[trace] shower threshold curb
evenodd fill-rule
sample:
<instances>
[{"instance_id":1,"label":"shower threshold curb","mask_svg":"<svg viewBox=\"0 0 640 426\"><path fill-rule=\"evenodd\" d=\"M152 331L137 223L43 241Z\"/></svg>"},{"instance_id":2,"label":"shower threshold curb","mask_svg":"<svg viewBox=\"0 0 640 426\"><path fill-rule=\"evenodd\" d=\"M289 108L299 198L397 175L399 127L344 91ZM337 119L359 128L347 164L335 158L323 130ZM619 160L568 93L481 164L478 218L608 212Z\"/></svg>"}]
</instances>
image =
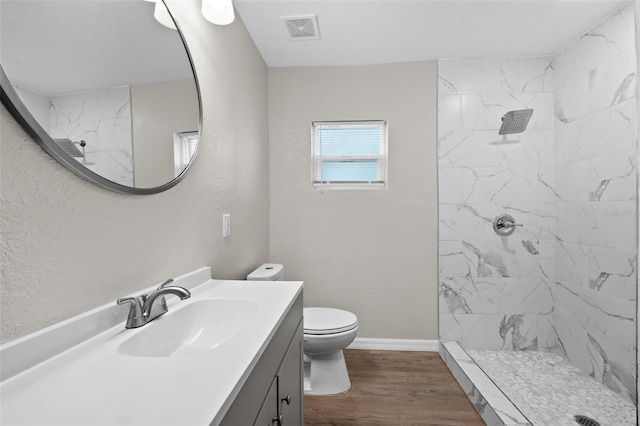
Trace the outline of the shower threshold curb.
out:
<instances>
[{"instance_id":1,"label":"shower threshold curb","mask_svg":"<svg viewBox=\"0 0 640 426\"><path fill-rule=\"evenodd\" d=\"M487 425L492 426L519 426L532 425L526 418L463 349L456 341L439 341L439 354Z\"/></svg>"}]
</instances>

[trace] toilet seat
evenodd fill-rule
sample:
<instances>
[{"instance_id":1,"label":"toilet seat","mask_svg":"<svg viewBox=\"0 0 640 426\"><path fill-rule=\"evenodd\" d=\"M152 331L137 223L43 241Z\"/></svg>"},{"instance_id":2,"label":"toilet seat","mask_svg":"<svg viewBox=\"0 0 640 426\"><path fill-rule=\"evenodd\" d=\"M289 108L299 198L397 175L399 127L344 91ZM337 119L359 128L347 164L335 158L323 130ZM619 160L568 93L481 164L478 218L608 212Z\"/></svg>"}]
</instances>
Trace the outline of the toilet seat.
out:
<instances>
[{"instance_id":1,"label":"toilet seat","mask_svg":"<svg viewBox=\"0 0 640 426\"><path fill-rule=\"evenodd\" d=\"M303 308L304 324L304 334L317 335L325 335L341 333L352 330L358 326L356 315L350 312L338 309L318 307Z\"/></svg>"}]
</instances>

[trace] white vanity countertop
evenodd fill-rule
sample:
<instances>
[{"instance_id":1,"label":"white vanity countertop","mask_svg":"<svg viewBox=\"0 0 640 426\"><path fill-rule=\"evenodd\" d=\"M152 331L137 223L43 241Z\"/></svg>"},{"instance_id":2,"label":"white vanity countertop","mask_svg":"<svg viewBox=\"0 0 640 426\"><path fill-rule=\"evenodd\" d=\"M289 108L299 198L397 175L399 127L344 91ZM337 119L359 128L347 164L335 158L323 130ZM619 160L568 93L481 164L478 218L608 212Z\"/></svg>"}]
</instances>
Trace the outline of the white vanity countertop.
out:
<instances>
[{"instance_id":1,"label":"white vanity countertop","mask_svg":"<svg viewBox=\"0 0 640 426\"><path fill-rule=\"evenodd\" d=\"M176 352L169 356L132 356L119 353L118 346L135 334L154 322L137 329L124 329L124 316L121 323L16 374L0 383L0 425L137 425L201 425L216 424L221 420L302 288L302 282L288 282L230 281L210 279L191 288L192 298L182 301L175 297L168 298L169 312L153 321L170 320L169 316L190 302L212 298L249 300L255 302L256 310L252 323L223 344L210 350L197 352ZM16 358L18 346L11 344L0 348L3 365L6 360L6 346L14 346L11 358ZM20 342L27 351L34 346L26 335ZM113 310L110 306L99 311Z\"/></svg>"}]
</instances>

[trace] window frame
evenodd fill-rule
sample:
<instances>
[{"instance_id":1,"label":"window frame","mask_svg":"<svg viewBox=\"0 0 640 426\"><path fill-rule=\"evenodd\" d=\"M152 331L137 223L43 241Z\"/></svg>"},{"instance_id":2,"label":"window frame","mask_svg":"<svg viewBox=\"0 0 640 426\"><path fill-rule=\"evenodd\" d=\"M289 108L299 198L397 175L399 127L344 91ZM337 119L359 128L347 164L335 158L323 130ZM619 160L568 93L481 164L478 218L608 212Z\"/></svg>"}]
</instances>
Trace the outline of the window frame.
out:
<instances>
[{"instance_id":1,"label":"window frame","mask_svg":"<svg viewBox=\"0 0 640 426\"><path fill-rule=\"evenodd\" d=\"M387 189L388 183L388 166L389 162L388 155L388 120L344 120L342 121L313 121L311 125L311 179L313 189L355 189L376 190ZM322 156L318 151L319 145L318 134L321 128L337 128L364 127L362 126L377 127L381 128L381 132L380 149L378 154L331 155L329 156ZM375 160L377 165L377 175L378 179L375 181L323 181L317 177L322 175L322 162L326 160L336 162L349 162L368 161Z\"/></svg>"},{"instance_id":2,"label":"window frame","mask_svg":"<svg viewBox=\"0 0 640 426\"><path fill-rule=\"evenodd\" d=\"M174 175L177 177L186 170L197 150L200 136L199 131L186 131L182 132L174 133Z\"/></svg>"}]
</instances>

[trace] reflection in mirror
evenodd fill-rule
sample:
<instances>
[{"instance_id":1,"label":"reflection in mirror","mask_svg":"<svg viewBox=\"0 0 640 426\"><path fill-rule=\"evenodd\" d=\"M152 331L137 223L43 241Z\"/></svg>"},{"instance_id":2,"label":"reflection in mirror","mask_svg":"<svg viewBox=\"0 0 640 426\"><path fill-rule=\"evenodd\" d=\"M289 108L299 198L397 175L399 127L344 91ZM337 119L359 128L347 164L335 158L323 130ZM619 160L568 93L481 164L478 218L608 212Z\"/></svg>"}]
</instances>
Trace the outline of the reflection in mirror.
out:
<instances>
[{"instance_id":1,"label":"reflection in mirror","mask_svg":"<svg viewBox=\"0 0 640 426\"><path fill-rule=\"evenodd\" d=\"M154 3L141 0L116 1L110 0L1 0L0 5L0 63L9 82L3 80L3 101L15 115L31 115L18 120L31 125L29 131L47 151L72 170L102 186L128 193L153 193L169 188L181 179L197 151L201 118L199 94L191 61L179 32L162 25L154 18Z\"/></svg>"}]
</instances>

